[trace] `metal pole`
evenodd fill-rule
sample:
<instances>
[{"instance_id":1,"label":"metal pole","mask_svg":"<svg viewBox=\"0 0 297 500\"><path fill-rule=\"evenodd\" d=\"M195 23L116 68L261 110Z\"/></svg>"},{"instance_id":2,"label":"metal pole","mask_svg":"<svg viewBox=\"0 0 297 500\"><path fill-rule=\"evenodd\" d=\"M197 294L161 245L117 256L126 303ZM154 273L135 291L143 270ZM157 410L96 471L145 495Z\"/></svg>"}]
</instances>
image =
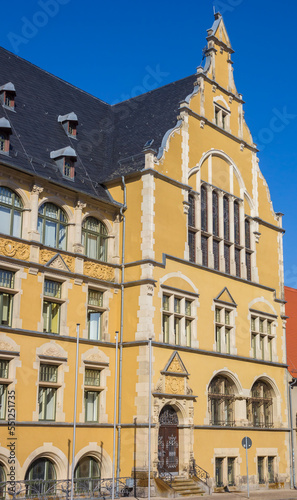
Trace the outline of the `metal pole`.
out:
<instances>
[{"instance_id":1,"label":"metal pole","mask_svg":"<svg viewBox=\"0 0 297 500\"><path fill-rule=\"evenodd\" d=\"M74 403L74 407L73 428L73 434L72 459L71 480L71 500L73 500L74 486L74 477L75 455L75 451L76 429L76 424L77 402L77 391L78 373L78 369L79 347L79 330L80 324L77 324L76 327L77 332L76 351L76 357L75 378L75 384Z\"/></svg>"},{"instance_id":2,"label":"metal pole","mask_svg":"<svg viewBox=\"0 0 297 500\"><path fill-rule=\"evenodd\" d=\"M247 438L246 441L246 460L247 476L247 487L248 499L249 497L249 480L248 465L248 458L247 443Z\"/></svg>"},{"instance_id":3,"label":"metal pole","mask_svg":"<svg viewBox=\"0 0 297 500\"><path fill-rule=\"evenodd\" d=\"M293 425L292 404L292 399L291 392L295 384L295 379L293 379L288 385L289 403L290 415L289 413L290 419L290 428L291 448L291 466L292 470L291 479L291 488L292 488L296 489L295 472L295 460L294 439L294 430Z\"/></svg>"},{"instance_id":4,"label":"metal pole","mask_svg":"<svg viewBox=\"0 0 297 500\"><path fill-rule=\"evenodd\" d=\"M118 361L118 332L114 332L116 333L116 338L115 336L116 342L115 363L115 374L114 395L114 414L113 435L113 453L112 474L112 500L114 500L115 496L115 464L116 442L116 427L117 405L117 383Z\"/></svg>"},{"instance_id":5,"label":"metal pole","mask_svg":"<svg viewBox=\"0 0 297 500\"><path fill-rule=\"evenodd\" d=\"M149 420L148 445L148 500L150 500L151 490L150 485L151 487L151 401L152 373L152 340L150 337L149 342L149 403L148 416Z\"/></svg>"}]
</instances>

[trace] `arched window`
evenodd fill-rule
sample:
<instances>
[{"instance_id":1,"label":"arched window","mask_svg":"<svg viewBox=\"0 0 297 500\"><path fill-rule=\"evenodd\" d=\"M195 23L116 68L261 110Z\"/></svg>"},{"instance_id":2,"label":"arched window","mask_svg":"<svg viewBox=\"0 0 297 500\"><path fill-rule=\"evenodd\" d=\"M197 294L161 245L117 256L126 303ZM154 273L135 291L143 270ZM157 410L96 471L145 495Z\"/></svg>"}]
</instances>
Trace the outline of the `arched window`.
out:
<instances>
[{"instance_id":1,"label":"arched window","mask_svg":"<svg viewBox=\"0 0 297 500\"><path fill-rule=\"evenodd\" d=\"M88 257L98 260L107 261L107 230L103 223L93 217L89 217L83 222L82 239L82 244L84 245L85 253Z\"/></svg>"},{"instance_id":2,"label":"arched window","mask_svg":"<svg viewBox=\"0 0 297 500\"><path fill-rule=\"evenodd\" d=\"M59 207L51 203L47 202L42 205L39 209L38 216L38 230L41 236L41 243L48 246L63 250L66 250L67 221L64 211Z\"/></svg>"},{"instance_id":3,"label":"arched window","mask_svg":"<svg viewBox=\"0 0 297 500\"><path fill-rule=\"evenodd\" d=\"M17 237L21 237L22 216L22 212L23 208L21 200L17 194L9 188L1 186L0 189L0 232L9 235Z\"/></svg>"},{"instance_id":4,"label":"arched window","mask_svg":"<svg viewBox=\"0 0 297 500\"><path fill-rule=\"evenodd\" d=\"M235 389L234 385L227 377L221 376L216 376L211 382L209 386L208 396L209 402L210 425L231 426L235 424L234 407L234 401Z\"/></svg>"},{"instance_id":5,"label":"arched window","mask_svg":"<svg viewBox=\"0 0 297 500\"><path fill-rule=\"evenodd\" d=\"M207 215L207 190L205 186L201 186L201 229L202 231L206 231L208 230L207 225L208 218Z\"/></svg>"},{"instance_id":6,"label":"arched window","mask_svg":"<svg viewBox=\"0 0 297 500\"><path fill-rule=\"evenodd\" d=\"M247 408L247 417L249 424L255 427L273 427L273 392L271 386L263 380L259 380L254 383L251 392L251 397L248 401Z\"/></svg>"},{"instance_id":7,"label":"arched window","mask_svg":"<svg viewBox=\"0 0 297 500\"><path fill-rule=\"evenodd\" d=\"M99 484L97 480L100 480L101 474L100 467L98 462L94 457L86 456L79 460L76 466L74 474L75 478L76 492L91 492L98 491Z\"/></svg>"},{"instance_id":8,"label":"arched window","mask_svg":"<svg viewBox=\"0 0 297 500\"><path fill-rule=\"evenodd\" d=\"M44 458L39 458L32 463L28 469L25 476L25 480L30 482L26 488L26 494L31 496L46 493L50 495L55 493L56 473L54 465L50 459Z\"/></svg>"}]
</instances>

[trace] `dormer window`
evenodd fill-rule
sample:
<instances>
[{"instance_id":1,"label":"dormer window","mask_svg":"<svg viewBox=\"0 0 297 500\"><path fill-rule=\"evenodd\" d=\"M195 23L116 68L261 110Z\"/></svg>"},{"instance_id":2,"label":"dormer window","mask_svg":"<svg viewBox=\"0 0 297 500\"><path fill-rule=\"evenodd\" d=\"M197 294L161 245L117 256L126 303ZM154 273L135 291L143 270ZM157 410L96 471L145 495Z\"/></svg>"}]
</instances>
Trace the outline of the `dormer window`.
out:
<instances>
[{"instance_id":1,"label":"dormer window","mask_svg":"<svg viewBox=\"0 0 297 500\"><path fill-rule=\"evenodd\" d=\"M76 161L77 156L75 150L69 146L60 150L52 151L50 154L50 158L53 159L64 177L70 180L74 180L75 172L74 162Z\"/></svg>"},{"instance_id":2,"label":"dormer window","mask_svg":"<svg viewBox=\"0 0 297 500\"><path fill-rule=\"evenodd\" d=\"M7 108L10 109L14 110L15 106L15 95L16 93L14 85L10 82L0 87L0 97L2 105Z\"/></svg>"},{"instance_id":3,"label":"dormer window","mask_svg":"<svg viewBox=\"0 0 297 500\"><path fill-rule=\"evenodd\" d=\"M0 118L0 153L3 153L8 154L9 152L10 142L9 137L11 133L11 127L9 122L6 118L2 117L4 118Z\"/></svg>"},{"instance_id":4,"label":"dormer window","mask_svg":"<svg viewBox=\"0 0 297 500\"><path fill-rule=\"evenodd\" d=\"M65 158L64 161L63 176L72 179L74 179L74 162L69 158Z\"/></svg>"},{"instance_id":5,"label":"dormer window","mask_svg":"<svg viewBox=\"0 0 297 500\"><path fill-rule=\"evenodd\" d=\"M77 115L73 112L63 116L59 115L58 120L58 122L62 123L62 125L66 133L69 137L76 138L77 132L77 126L78 122Z\"/></svg>"}]
</instances>

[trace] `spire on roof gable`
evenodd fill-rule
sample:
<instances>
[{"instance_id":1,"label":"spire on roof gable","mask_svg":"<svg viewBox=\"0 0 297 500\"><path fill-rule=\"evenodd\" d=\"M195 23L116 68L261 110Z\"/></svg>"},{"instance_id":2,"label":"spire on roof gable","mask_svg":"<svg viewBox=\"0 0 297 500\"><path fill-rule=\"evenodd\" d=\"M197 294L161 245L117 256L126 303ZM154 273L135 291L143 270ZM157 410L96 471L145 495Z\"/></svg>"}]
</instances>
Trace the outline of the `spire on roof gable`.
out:
<instances>
[{"instance_id":1,"label":"spire on roof gable","mask_svg":"<svg viewBox=\"0 0 297 500\"><path fill-rule=\"evenodd\" d=\"M207 30L208 35L207 40L209 40L215 38L220 42L224 44L230 51L232 53L234 52L231 46L231 44L222 16L219 12L218 12L214 14L215 19L213 24L211 28Z\"/></svg>"}]
</instances>

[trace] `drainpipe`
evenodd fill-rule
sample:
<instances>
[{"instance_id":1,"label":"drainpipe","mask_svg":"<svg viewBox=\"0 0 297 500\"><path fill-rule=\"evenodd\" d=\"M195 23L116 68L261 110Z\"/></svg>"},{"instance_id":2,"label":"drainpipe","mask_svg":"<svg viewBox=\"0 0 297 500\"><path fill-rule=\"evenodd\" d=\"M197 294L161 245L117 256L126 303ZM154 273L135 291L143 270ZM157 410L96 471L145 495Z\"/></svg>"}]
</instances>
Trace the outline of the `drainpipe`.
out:
<instances>
[{"instance_id":1,"label":"drainpipe","mask_svg":"<svg viewBox=\"0 0 297 500\"><path fill-rule=\"evenodd\" d=\"M291 457L292 469L291 484L291 488L297 489L296 485L295 474L295 459L294 438L293 418L292 411L292 399L291 392L294 386L295 388L297 384L297 379L295 378L288 384L289 388L289 399L290 421L290 426L291 448Z\"/></svg>"},{"instance_id":2,"label":"drainpipe","mask_svg":"<svg viewBox=\"0 0 297 500\"><path fill-rule=\"evenodd\" d=\"M122 394L122 365L123 343L123 327L124 305L124 291L125 269L125 242L126 220L124 212L127 208L126 201L126 186L125 181L122 175L122 180L124 195L124 205L121 207L120 212L123 221L122 244L122 251L121 274L121 307L120 338L120 345L119 368L119 388L118 411L118 422L117 426L118 430L117 451L117 469L116 476L118 480L120 476L120 465L121 443L121 416Z\"/></svg>"}]
</instances>

